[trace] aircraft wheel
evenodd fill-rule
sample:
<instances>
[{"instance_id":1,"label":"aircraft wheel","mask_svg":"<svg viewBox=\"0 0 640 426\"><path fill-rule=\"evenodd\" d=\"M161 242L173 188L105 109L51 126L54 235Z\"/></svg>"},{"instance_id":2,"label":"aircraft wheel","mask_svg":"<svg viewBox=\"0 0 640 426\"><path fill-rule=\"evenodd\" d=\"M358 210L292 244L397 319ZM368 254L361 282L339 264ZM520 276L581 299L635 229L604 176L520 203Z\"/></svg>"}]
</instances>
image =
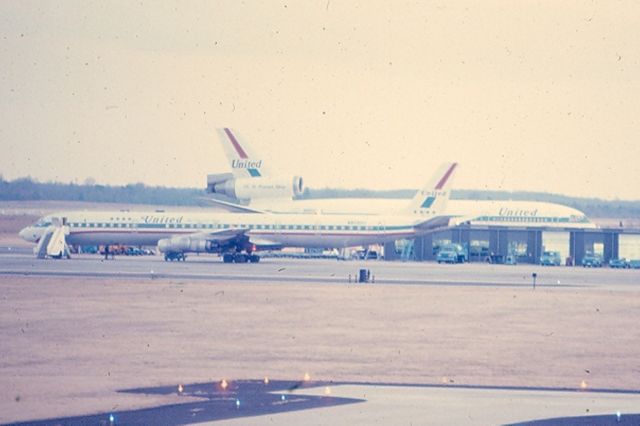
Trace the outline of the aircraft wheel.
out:
<instances>
[{"instance_id":1,"label":"aircraft wheel","mask_svg":"<svg viewBox=\"0 0 640 426\"><path fill-rule=\"evenodd\" d=\"M257 255L250 255L249 260L252 263L259 263L260 259L261 258Z\"/></svg>"},{"instance_id":2,"label":"aircraft wheel","mask_svg":"<svg viewBox=\"0 0 640 426\"><path fill-rule=\"evenodd\" d=\"M235 264L236 263L247 263L248 259L248 258L246 255L242 254L236 254L234 257Z\"/></svg>"},{"instance_id":3,"label":"aircraft wheel","mask_svg":"<svg viewBox=\"0 0 640 426\"><path fill-rule=\"evenodd\" d=\"M224 253L226 254L223 254L223 263L231 263L234 261L234 257L233 254L228 253Z\"/></svg>"}]
</instances>

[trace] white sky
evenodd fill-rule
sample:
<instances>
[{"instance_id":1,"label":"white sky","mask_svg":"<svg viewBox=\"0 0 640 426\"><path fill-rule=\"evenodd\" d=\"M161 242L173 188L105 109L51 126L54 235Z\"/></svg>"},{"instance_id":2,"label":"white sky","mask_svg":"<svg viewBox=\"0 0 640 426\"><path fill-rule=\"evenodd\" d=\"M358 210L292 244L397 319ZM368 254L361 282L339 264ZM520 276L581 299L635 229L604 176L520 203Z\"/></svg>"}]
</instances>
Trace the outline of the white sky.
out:
<instances>
[{"instance_id":1,"label":"white sky","mask_svg":"<svg viewBox=\"0 0 640 426\"><path fill-rule=\"evenodd\" d=\"M206 174L227 170L214 130L222 126L237 128L283 174L303 174L308 187L417 188L443 160L461 162L456 188L542 191L607 198L640 199L640 3L629 1L444 1L440 2L356 1L91 2L0 1L0 171L6 180L28 175L38 179L67 182L92 177L99 183L118 184L141 182L152 185L205 187Z\"/></svg>"}]
</instances>

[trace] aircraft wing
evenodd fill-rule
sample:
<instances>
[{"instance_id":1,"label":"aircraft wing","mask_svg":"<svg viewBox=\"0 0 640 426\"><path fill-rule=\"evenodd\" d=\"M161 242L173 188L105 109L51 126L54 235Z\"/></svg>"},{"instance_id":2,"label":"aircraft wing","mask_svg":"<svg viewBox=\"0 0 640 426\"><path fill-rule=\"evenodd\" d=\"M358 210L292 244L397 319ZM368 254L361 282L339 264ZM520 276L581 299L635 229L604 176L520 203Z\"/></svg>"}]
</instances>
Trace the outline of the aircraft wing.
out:
<instances>
[{"instance_id":1,"label":"aircraft wing","mask_svg":"<svg viewBox=\"0 0 640 426\"><path fill-rule=\"evenodd\" d=\"M278 242L256 236L249 235L249 228L232 228L228 229L214 230L205 232L201 231L185 235L177 235L171 238L163 239L158 242L158 248L162 253L174 252L222 251L234 247L243 247L254 246L253 250L277 250L282 248L282 244Z\"/></svg>"},{"instance_id":2,"label":"aircraft wing","mask_svg":"<svg viewBox=\"0 0 640 426\"><path fill-rule=\"evenodd\" d=\"M214 230L207 232L200 232L189 235L189 237L194 238L202 238L208 241L221 242L229 241L229 240L243 236L248 230L247 228L237 228L233 229Z\"/></svg>"},{"instance_id":3,"label":"aircraft wing","mask_svg":"<svg viewBox=\"0 0 640 426\"><path fill-rule=\"evenodd\" d=\"M464 215L460 216L454 216L449 219L449 227L453 227L458 226L465 223L470 222L481 216L479 215Z\"/></svg>"},{"instance_id":4,"label":"aircraft wing","mask_svg":"<svg viewBox=\"0 0 640 426\"><path fill-rule=\"evenodd\" d=\"M454 227L473 220L480 216L477 215L443 215L439 216L436 216L419 223L415 227L416 229L425 230L430 230L440 228Z\"/></svg>"}]
</instances>

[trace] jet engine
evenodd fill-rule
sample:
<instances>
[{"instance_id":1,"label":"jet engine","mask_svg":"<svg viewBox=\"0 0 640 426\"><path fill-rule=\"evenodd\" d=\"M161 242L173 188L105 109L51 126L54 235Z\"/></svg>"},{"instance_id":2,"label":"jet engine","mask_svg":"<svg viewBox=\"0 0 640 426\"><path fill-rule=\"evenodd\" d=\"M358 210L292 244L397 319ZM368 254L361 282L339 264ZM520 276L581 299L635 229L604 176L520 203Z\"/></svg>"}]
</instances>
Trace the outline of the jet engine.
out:
<instances>
[{"instance_id":1,"label":"jet engine","mask_svg":"<svg viewBox=\"0 0 640 426\"><path fill-rule=\"evenodd\" d=\"M211 252L216 251L216 248L212 242L200 237L190 236L178 236L170 238L162 239L158 241L158 250L163 253L182 252Z\"/></svg>"},{"instance_id":2,"label":"jet engine","mask_svg":"<svg viewBox=\"0 0 640 426\"><path fill-rule=\"evenodd\" d=\"M290 199L303 193L304 189L303 180L301 176L265 178L260 177L235 179L236 178L227 178L223 175L208 175L208 182L207 191L211 193L223 195L233 199L246 202L257 199L269 198L270 199Z\"/></svg>"}]
</instances>

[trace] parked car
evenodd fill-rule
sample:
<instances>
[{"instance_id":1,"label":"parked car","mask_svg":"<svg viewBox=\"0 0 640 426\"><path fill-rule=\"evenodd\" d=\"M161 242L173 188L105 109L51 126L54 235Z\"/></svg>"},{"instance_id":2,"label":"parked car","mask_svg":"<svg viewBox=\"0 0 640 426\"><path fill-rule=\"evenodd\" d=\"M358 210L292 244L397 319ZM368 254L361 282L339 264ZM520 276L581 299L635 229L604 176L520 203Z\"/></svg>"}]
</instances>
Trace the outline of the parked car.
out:
<instances>
[{"instance_id":1,"label":"parked car","mask_svg":"<svg viewBox=\"0 0 640 426\"><path fill-rule=\"evenodd\" d=\"M467 259L466 253L461 245L455 244L448 244L441 247L437 254L436 259L438 263L464 263Z\"/></svg>"},{"instance_id":2,"label":"parked car","mask_svg":"<svg viewBox=\"0 0 640 426\"><path fill-rule=\"evenodd\" d=\"M436 257L436 259L439 264L442 263L459 263L458 256L457 252L453 250L447 249L441 249L438 253Z\"/></svg>"},{"instance_id":3,"label":"parked car","mask_svg":"<svg viewBox=\"0 0 640 426\"><path fill-rule=\"evenodd\" d=\"M545 266L560 266L561 262L561 257L559 251L544 251L540 258L540 265Z\"/></svg>"},{"instance_id":4,"label":"parked car","mask_svg":"<svg viewBox=\"0 0 640 426\"><path fill-rule=\"evenodd\" d=\"M624 258L619 258L621 259L616 258L612 258L609 262L609 267L614 268L629 268L629 262Z\"/></svg>"},{"instance_id":5,"label":"parked car","mask_svg":"<svg viewBox=\"0 0 640 426\"><path fill-rule=\"evenodd\" d=\"M142 250L136 247L128 246L125 250L125 255L130 256L136 256L141 255L143 254Z\"/></svg>"},{"instance_id":6,"label":"parked car","mask_svg":"<svg viewBox=\"0 0 640 426\"><path fill-rule=\"evenodd\" d=\"M636 269L640 269L640 259L634 259L629 261L629 268Z\"/></svg>"},{"instance_id":7,"label":"parked car","mask_svg":"<svg viewBox=\"0 0 640 426\"><path fill-rule=\"evenodd\" d=\"M356 253L356 258L362 260L375 260L379 259L379 255L378 255L377 251L372 250L366 251L368 250L358 250ZM320 255L322 255L322 252L320 252Z\"/></svg>"},{"instance_id":8,"label":"parked car","mask_svg":"<svg viewBox=\"0 0 640 426\"><path fill-rule=\"evenodd\" d=\"M591 253L587 253L584 257L582 261L582 266L585 267L602 267L603 263L602 258L600 255Z\"/></svg>"}]
</instances>

